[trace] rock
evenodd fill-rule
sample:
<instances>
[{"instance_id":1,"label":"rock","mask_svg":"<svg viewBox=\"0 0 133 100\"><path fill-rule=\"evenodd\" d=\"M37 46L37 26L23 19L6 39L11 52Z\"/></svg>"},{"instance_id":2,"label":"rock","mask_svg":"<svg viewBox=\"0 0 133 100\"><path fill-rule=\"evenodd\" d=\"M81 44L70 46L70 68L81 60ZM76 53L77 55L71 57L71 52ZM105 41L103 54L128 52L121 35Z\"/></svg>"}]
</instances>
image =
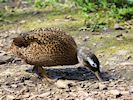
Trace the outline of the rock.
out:
<instances>
[{"instance_id":1,"label":"rock","mask_svg":"<svg viewBox=\"0 0 133 100\"><path fill-rule=\"evenodd\" d=\"M128 91L131 93L133 93L133 88L132 88Z\"/></svg>"},{"instance_id":2,"label":"rock","mask_svg":"<svg viewBox=\"0 0 133 100\"><path fill-rule=\"evenodd\" d=\"M122 95L119 90L111 90L109 91L110 93L111 94L117 98L121 97Z\"/></svg>"},{"instance_id":3,"label":"rock","mask_svg":"<svg viewBox=\"0 0 133 100\"><path fill-rule=\"evenodd\" d=\"M129 95L129 91L121 91L121 94L124 95Z\"/></svg>"},{"instance_id":4,"label":"rock","mask_svg":"<svg viewBox=\"0 0 133 100\"><path fill-rule=\"evenodd\" d=\"M23 98L29 98L30 97L30 93L25 93L23 96Z\"/></svg>"},{"instance_id":5,"label":"rock","mask_svg":"<svg viewBox=\"0 0 133 100\"><path fill-rule=\"evenodd\" d=\"M15 84L12 84L11 87L16 88L19 86Z\"/></svg>"},{"instance_id":6,"label":"rock","mask_svg":"<svg viewBox=\"0 0 133 100\"><path fill-rule=\"evenodd\" d=\"M25 80L24 83L30 87L35 87L35 83L34 85L33 82L30 80Z\"/></svg>"},{"instance_id":7,"label":"rock","mask_svg":"<svg viewBox=\"0 0 133 100\"><path fill-rule=\"evenodd\" d=\"M47 92L43 93L37 96L43 98L47 97L52 93L50 92Z\"/></svg>"},{"instance_id":8,"label":"rock","mask_svg":"<svg viewBox=\"0 0 133 100\"><path fill-rule=\"evenodd\" d=\"M0 65L3 64L10 62L12 62L14 60L13 55L9 55L5 53L7 52L3 51L0 51Z\"/></svg>"},{"instance_id":9,"label":"rock","mask_svg":"<svg viewBox=\"0 0 133 100\"><path fill-rule=\"evenodd\" d=\"M85 42L89 40L89 36L87 36L83 38L84 43Z\"/></svg>"},{"instance_id":10,"label":"rock","mask_svg":"<svg viewBox=\"0 0 133 100\"><path fill-rule=\"evenodd\" d=\"M65 89L73 86L74 84L74 82L65 80L59 80L55 83L58 88Z\"/></svg>"},{"instance_id":11,"label":"rock","mask_svg":"<svg viewBox=\"0 0 133 100\"><path fill-rule=\"evenodd\" d=\"M0 40L0 48L3 48L4 46L4 44L2 42L4 41Z\"/></svg>"},{"instance_id":12,"label":"rock","mask_svg":"<svg viewBox=\"0 0 133 100\"><path fill-rule=\"evenodd\" d=\"M119 40L123 40L125 37L124 38L123 34L118 34L117 36L116 34L116 39Z\"/></svg>"},{"instance_id":13,"label":"rock","mask_svg":"<svg viewBox=\"0 0 133 100\"><path fill-rule=\"evenodd\" d=\"M85 100L94 100L94 99L90 97L86 97L88 98L85 98Z\"/></svg>"},{"instance_id":14,"label":"rock","mask_svg":"<svg viewBox=\"0 0 133 100\"><path fill-rule=\"evenodd\" d=\"M59 80L56 82L57 87L60 88L68 88L68 85L65 81Z\"/></svg>"},{"instance_id":15,"label":"rock","mask_svg":"<svg viewBox=\"0 0 133 100\"><path fill-rule=\"evenodd\" d=\"M8 100L14 100L15 98L15 97L11 95L7 95L6 98Z\"/></svg>"},{"instance_id":16,"label":"rock","mask_svg":"<svg viewBox=\"0 0 133 100\"><path fill-rule=\"evenodd\" d=\"M87 92L83 91L78 91L78 95L77 95L80 100L85 100L89 95Z\"/></svg>"},{"instance_id":17,"label":"rock","mask_svg":"<svg viewBox=\"0 0 133 100\"><path fill-rule=\"evenodd\" d=\"M6 95L1 96L0 94L0 100L6 100Z\"/></svg>"},{"instance_id":18,"label":"rock","mask_svg":"<svg viewBox=\"0 0 133 100\"><path fill-rule=\"evenodd\" d=\"M99 84L98 83L94 83L93 85L93 89L99 89Z\"/></svg>"},{"instance_id":19,"label":"rock","mask_svg":"<svg viewBox=\"0 0 133 100\"><path fill-rule=\"evenodd\" d=\"M2 85L1 87L5 90L3 91L7 91L9 93L13 93L15 91L7 86Z\"/></svg>"},{"instance_id":20,"label":"rock","mask_svg":"<svg viewBox=\"0 0 133 100\"><path fill-rule=\"evenodd\" d=\"M27 92L29 92L29 88L25 87L23 87L16 96L17 97L18 97L25 94Z\"/></svg>"},{"instance_id":21,"label":"rock","mask_svg":"<svg viewBox=\"0 0 133 100\"><path fill-rule=\"evenodd\" d=\"M119 25L120 24L115 24L114 27L115 30L125 30L125 28L124 27Z\"/></svg>"},{"instance_id":22,"label":"rock","mask_svg":"<svg viewBox=\"0 0 133 100\"><path fill-rule=\"evenodd\" d=\"M105 84L99 83L99 89L102 90L107 90L107 86Z\"/></svg>"}]
</instances>

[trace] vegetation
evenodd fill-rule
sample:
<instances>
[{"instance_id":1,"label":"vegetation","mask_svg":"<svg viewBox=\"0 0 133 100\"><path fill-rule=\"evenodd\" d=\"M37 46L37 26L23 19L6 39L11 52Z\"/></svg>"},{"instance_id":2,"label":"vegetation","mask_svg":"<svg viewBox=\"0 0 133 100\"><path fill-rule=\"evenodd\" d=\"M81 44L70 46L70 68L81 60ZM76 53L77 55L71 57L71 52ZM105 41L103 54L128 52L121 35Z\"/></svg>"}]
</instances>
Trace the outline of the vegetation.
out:
<instances>
[{"instance_id":1,"label":"vegetation","mask_svg":"<svg viewBox=\"0 0 133 100\"><path fill-rule=\"evenodd\" d=\"M86 16L85 24L86 28L90 29L92 31L96 31L103 29L103 30L111 27L114 26L115 23L117 23L133 19L133 1L123 0L94 0L96 1L92 0L75 0L76 4L79 6L82 11L87 17Z\"/></svg>"},{"instance_id":2,"label":"vegetation","mask_svg":"<svg viewBox=\"0 0 133 100\"><path fill-rule=\"evenodd\" d=\"M19 2L24 1L28 2L28 5L32 7L32 10L43 10L44 8L50 10L54 10L57 14L69 12L72 13L70 12L77 14L77 12L79 12L78 14L84 16L84 23L81 27L80 29L84 28L83 29L91 31L98 31L105 30L109 28L111 28L117 23L124 23L125 21L132 20L133 18L133 0L34 0L36 1L30 0L12 0L12 1L16 2L21 1ZM0 21L4 21L5 22L10 23L9 17L15 16L18 12L19 14L23 12L24 11L18 8L17 9L14 7L9 9L8 5L7 7L6 5L3 10L0 11ZM0 0L1 3L7 3L11 0ZM30 10L31 12L31 9Z\"/></svg>"}]
</instances>

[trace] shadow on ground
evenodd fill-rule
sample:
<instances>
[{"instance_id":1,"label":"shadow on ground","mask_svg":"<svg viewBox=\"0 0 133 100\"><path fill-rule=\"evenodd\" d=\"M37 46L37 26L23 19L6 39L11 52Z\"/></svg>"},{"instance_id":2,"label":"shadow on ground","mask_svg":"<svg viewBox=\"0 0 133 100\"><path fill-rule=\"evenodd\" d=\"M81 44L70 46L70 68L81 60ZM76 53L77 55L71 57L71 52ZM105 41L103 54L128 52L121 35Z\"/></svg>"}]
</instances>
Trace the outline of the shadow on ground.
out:
<instances>
[{"instance_id":1,"label":"shadow on ground","mask_svg":"<svg viewBox=\"0 0 133 100\"><path fill-rule=\"evenodd\" d=\"M77 67L79 68L72 68L58 69L46 69L47 74L49 78L54 79L69 80L76 80L80 81L91 80L89 81L97 80L96 76L90 71L88 69L81 67ZM108 72L102 72L102 77L104 81L108 81L109 80L114 78L110 75L109 74Z\"/></svg>"}]
</instances>

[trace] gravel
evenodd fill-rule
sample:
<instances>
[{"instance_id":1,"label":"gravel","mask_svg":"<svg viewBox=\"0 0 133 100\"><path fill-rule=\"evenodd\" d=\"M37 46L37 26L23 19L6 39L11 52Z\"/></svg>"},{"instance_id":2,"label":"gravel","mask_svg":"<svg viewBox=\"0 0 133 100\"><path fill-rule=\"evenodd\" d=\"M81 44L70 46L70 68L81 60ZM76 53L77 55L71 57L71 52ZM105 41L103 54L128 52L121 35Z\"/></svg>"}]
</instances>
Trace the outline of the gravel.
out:
<instances>
[{"instance_id":1,"label":"gravel","mask_svg":"<svg viewBox=\"0 0 133 100\"><path fill-rule=\"evenodd\" d=\"M49 77L53 80L53 84L48 84L50 83L45 80L41 81L43 80L38 79L34 73L30 73L26 71L29 68L33 67L33 66L26 64L20 59L8 54L4 50L8 47L2 48L0 46L0 96L0 100L11 100L15 99L24 100L117 100L115 99L122 100L133 100L133 78L131 74L132 74L133 68L132 60L130 58L130 62L124 62L128 59L125 59L125 55L130 53L127 51L122 50L116 54L112 55L112 57L108 58L107 57L108 64L101 69L103 69L102 74L104 81L100 82L96 79L95 75L88 70L82 66L81 66L77 68L76 65L72 66L58 66L55 68L46 68L46 71ZM7 40L11 40L9 36L5 35L3 36L1 33L1 41L3 44L2 40L5 41L5 37ZM10 44L10 42L7 42L6 46ZM16 36L14 32L13 34Z\"/></svg>"}]
</instances>

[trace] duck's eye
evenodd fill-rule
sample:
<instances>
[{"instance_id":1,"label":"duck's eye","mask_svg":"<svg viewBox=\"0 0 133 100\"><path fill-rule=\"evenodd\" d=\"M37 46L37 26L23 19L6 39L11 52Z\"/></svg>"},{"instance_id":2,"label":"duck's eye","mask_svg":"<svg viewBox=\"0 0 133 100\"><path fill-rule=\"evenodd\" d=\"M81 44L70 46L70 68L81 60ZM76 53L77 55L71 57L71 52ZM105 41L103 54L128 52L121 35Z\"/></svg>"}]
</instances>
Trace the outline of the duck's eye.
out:
<instances>
[{"instance_id":1,"label":"duck's eye","mask_svg":"<svg viewBox=\"0 0 133 100\"><path fill-rule=\"evenodd\" d=\"M96 67L98 66L94 63L93 65L92 63L92 67L98 68Z\"/></svg>"}]
</instances>

